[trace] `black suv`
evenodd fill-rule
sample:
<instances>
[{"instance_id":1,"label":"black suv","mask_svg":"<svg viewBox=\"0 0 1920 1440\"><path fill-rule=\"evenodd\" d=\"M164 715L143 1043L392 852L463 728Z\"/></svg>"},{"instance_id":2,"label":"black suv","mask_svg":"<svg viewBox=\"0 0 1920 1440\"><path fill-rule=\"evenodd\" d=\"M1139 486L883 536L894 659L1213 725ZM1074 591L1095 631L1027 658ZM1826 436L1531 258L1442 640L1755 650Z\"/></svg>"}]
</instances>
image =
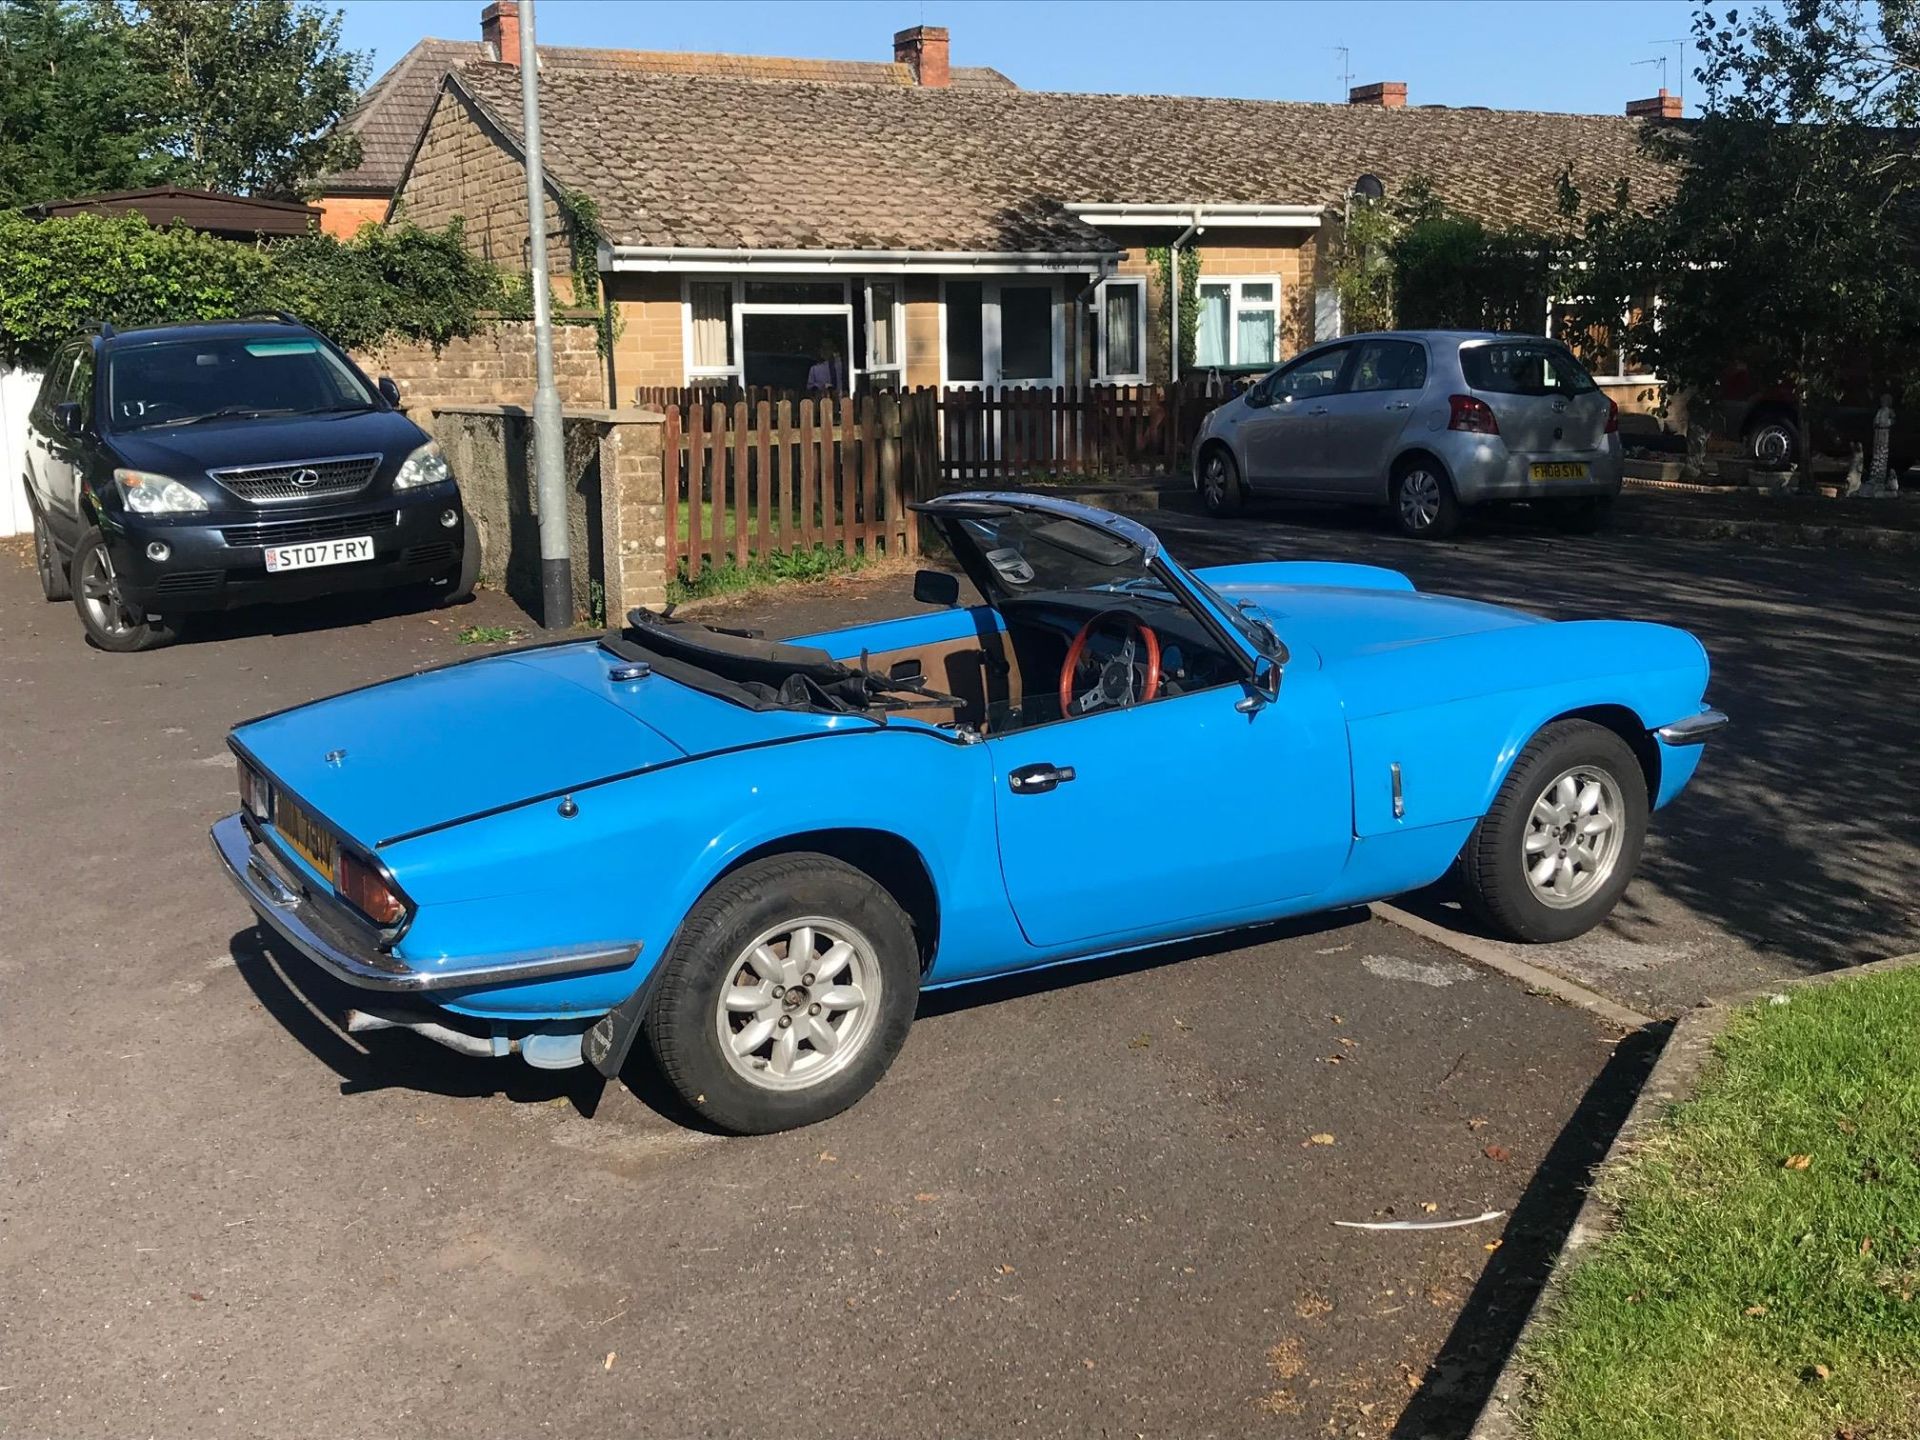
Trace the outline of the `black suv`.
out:
<instances>
[{"instance_id":1,"label":"black suv","mask_svg":"<svg viewBox=\"0 0 1920 1440\"><path fill-rule=\"evenodd\" d=\"M135 652L169 642L189 612L407 584L436 585L446 600L470 595L480 558L456 483L437 444L397 409L399 393L391 378L373 384L334 344L289 316L116 330L104 325L61 346L52 359L29 419L26 470L41 582L48 600L73 599L90 641L106 650Z\"/></svg>"}]
</instances>

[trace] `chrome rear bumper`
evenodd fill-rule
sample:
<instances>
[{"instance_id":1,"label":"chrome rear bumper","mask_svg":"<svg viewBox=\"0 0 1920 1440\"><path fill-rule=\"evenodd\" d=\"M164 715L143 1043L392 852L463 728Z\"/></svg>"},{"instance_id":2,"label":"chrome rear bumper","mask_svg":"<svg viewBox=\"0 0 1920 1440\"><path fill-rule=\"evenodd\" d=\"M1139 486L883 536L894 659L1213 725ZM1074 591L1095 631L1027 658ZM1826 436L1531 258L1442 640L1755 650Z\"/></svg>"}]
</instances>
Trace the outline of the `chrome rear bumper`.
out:
<instances>
[{"instance_id":1,"label":"chrome rear bumper","mask_svg":"<svg viewBox=\"0 0 1920 1440\"><path fill-rule=\"evenodd\" d=\"M321 968L346 983L365 989L408 992L476 989L628 967L639 956L640 945L602 946L468 957L439 962L445 968L423 968L384 951L349 931L308 894L302 881L248 831L245 815L237 812L215 823L209 835L222 864L262 922Z\"/></svg>"}]
</instances>

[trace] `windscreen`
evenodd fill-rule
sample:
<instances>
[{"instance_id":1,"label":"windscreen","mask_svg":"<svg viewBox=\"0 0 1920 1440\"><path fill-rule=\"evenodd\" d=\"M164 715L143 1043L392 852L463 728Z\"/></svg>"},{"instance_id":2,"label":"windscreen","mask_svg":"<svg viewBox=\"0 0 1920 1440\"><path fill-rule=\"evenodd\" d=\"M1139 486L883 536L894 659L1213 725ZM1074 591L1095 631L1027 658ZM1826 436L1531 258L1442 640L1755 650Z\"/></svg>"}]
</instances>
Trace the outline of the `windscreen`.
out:
<instances>
[{"instance_id":1,"label":"windscreen","mask_svg":"<svg viewBox=\"0 0 1920 1440\"><path fill-rule=\"evenodd\" d=\"M376 408L377 401L364 382L325 345L310 336L169 339L115 349L106 357L108 397L114 429L128 430L187 425L214 418L305 414Z\"/></svg>"},{"instance_id":2,"label":"windscreen","mask_svg":"<svg viewBox=\"0 0 1920 1440\"><path fill-rule=\"evenodd\" d=\"M1460 358L1463 375L1474 390L1488 393L1534 396L1582 394L1598 388L1576 358L1562 346L1542 338L1469 344L1461 347Z\"/></svg>"},{"instance_id":3,"label":"windscreen","mask_svg":"<svg viewBox=\"0 0 1920 1440\"><path fill-rule=\"evenodd\" d=\"M1051 591L1080 591L1144 581L1150 576L1147 563L1140 549L1100 528L1069 518L1032 511L1014 511L1003 514L962 516L959 521L960 528L977 549L1003 594L1014 595Z\"/></svg>"}]
</instances>

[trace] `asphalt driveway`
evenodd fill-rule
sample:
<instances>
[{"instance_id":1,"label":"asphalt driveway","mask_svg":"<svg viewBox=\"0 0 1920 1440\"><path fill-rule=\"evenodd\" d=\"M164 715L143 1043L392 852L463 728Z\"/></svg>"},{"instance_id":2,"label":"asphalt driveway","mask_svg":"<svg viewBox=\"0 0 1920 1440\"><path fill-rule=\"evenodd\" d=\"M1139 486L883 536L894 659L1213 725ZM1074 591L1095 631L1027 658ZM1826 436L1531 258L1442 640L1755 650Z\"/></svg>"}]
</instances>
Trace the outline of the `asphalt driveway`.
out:
<instances>
[{"instance_id":1,"label":"asphalt driveway","mask_svg":"<svg viewBox=\"0 0 1920 1440\"><path fill-rule=\"evenodd\" d=\"M1650 1047L1360 911L930 1000L894 1074L858 1108L818 1128L759 1140L719 1140L681 1123L642 1064L617 1086L459 1058L406 1035L351 1041L334 1024L339 1002L298 959L266 947L206 851L205 826L232 805L224 729L237 718L457 655L461 627L524 621L495 595L455 612L417 614L371 602L221 620L178 649L124 658L89 651L68 609L41 605L23 546L0 550L0 1006L8 1046L0 1083L0 1434L581 1433L908 1435L1455 1435L1522 1317L1592 1163L1629 1102ZM1410 1235L1338 1228L1334 1221L1467 1217L1506 1209L1490 1224ZM845 615L886 592L859 582L787 607L790 631L823 603Z\"/></svg>"}]
</instances>

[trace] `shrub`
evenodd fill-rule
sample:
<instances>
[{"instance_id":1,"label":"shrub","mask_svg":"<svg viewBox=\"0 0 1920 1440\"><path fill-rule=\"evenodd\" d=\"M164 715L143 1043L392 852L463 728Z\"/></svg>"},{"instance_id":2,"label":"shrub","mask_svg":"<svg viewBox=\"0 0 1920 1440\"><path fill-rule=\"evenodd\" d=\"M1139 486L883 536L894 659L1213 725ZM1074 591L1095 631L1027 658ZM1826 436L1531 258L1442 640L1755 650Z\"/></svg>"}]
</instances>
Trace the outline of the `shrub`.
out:
<instances>
[{"instance_id":1,"label":"shrub","mask_svg":"<svg viewBox=\"0 0 1920 1440\"><path fill-rule=\"evenodd\" d=\"M233 317L275 308L292 313L348 348L368 348L393 337L438 343L481 329L484 313L499 308L505 293L501 273L467 251L458 221L437 232L406 224L366 227L351 241L315 234L273 246L236 243L176 227L156 229L139 216L81 216L36 222L16 213L0 213L0 360L35 362L91 320L125 326Z\"/></svg>"}]
</instances>

